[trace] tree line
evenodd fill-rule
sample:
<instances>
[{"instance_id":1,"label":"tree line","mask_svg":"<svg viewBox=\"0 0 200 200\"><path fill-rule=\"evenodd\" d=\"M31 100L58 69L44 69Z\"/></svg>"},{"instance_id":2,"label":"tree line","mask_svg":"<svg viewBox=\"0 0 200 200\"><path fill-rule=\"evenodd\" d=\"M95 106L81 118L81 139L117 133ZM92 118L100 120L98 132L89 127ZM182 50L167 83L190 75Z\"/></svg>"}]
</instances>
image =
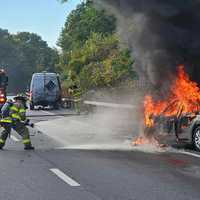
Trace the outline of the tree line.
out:
<instances>
[{"instance_id":1,"label":"tree line","mask_svg":"<svg viewBox=\"0 0 200 200\"><path fill-rule=\"evenodd\" d=\"M15 34L9 34L8 30L0 29L0 68L5 69L8 74L9 80L8 91L15 93L18 92L25 91L30 81L31 77L34 72L49 71L55 71L55 63L58 63L59 58L58 54L56 50L49 47L46 42L42 40L40 36L36 34L27 32L22 32Z\"/></svg>"},{"instance_id":2,"label":"tree line","mask_svg":"<svg viewBox=\"0 0 200 200\"><path fill-rule=\"evenodd\" d=\"M120 40L116 32L116 18L113 16L108 14L103 10L97 10L94 6L92 1L88 1L81 3L67 18L66 22L59 38L58 43L62 50L57 67L57 69L61 74L63 84L66 88L70 87L74 87L78 89L78 92L83 93L91 89L95 89L105 87L114 87L120 84L128 84L132 83L136 75L133 69L133 64L134 62L128 49L121 47ZM66 3L66 0L61 1Z\"/></svg>"},{"instance_id":3,"label":"tree line","mask_svg":"<svg viewBox=\"0 0 200 200\"><path fill-rule=\"evenodd\" d=\"M91 89L95 89L105 87L114 87L121 84L130 84L134 79L136 74L133 69L133 64L134 62L128 49L124 48L120 45L120 40L116 32L116 20L114 16L108 14L102 10L98 10L94 7L92 2L88 0L78 5L76 9L71 12L66 21L58 39L58 43L57 44L61 50L60 51L50 48L44 40L37 34L27 32L23 32L15 34L11 34L6 30L0 29L0 68L5 68L8 73L9 79L9 91L16 92L25 90L30 81L32 74L35 72L48 71L60 73L63 88L67 90L69 88L76 88L77 93L81 94ZM61 1L65 2L66 0Z\"/></svg>"}]
</instances>

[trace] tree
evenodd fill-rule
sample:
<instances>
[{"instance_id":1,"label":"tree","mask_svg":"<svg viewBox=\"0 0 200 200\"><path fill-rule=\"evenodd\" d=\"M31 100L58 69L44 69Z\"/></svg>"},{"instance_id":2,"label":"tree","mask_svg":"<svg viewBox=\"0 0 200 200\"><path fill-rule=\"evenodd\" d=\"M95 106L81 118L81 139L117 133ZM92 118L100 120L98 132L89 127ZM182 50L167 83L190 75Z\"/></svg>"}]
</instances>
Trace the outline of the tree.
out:
<instances>
[{"instance_id":1,"label":"tree","mask_svg":"<svg viewBox=\"0 0 200 200\"><path fill-rule=\"evenodd\" d=\"M8 73L9 79L9 91L16 92L20 91L25 90L30 80L32 73L44 70L54 71L55 65L58 59L58 55L56 51L48 47L47 43L41 39L41 37L36 34L25 32L15 34L11 34L6 30L0 29L0 67L5 69Z\"/></svg>"},{"instance_id":2,"label":"tree","mask_svg":"<svg viewBox=\"0 0 200 200\"><path fill-rule=\"evenodd\" d=\"M54 71L55 63L58 58L58 56L56 50L49 48L46 42L42 40L42 38L36 34L32 33L25 32L21 32L13 36L14 40L20 49L23 53L27 60L25 60L29 63L30 67L28 67L33 69L33 73L35 71L40 71L45 70L50 71Z\"/></svg>"},{"instance_id":3,"label":"tree","mask_svg":"<svg viewBox=\"0 0 200 200\"><path fill-rule=\"evenodd\" d=\"M94 8L90 0L85 3L82 3L78 6L76 10L72 11L70 15L68 17L59 39L58 44L64 51L69 51L80 47L84 44L86 40L88 40L93 32L102 34L107 35L114 33L116 28L116 19L112 16L106 14L103 10L99 11Z\"/></svg>"},{"instance_id":4,"label":"tree","mask_svg":"<svg viewBox=\"0 0 200 200\"><path fill-rule=\"evenodd\" d=\"M108 15L104 10L96 10L91 1L86 1L85 3L81 3L68 17L59 39L59 44L62 49L62 53L60 56L60 61L57 70L59 70L62 75L63 85L66 87L73 87L78 88L78 94L81 90L81 93L86 92L91 89L97 89L103 87L114 87L122 83L131 81L135 78L135 73L133 69L133 58L132 60L129 50L121 48L119 38L115 35L116 27L116 20L114 16Z\"/></svg>"},{"instance_id":5,"label":"tree","mask_svg":"<svg viewBox=\"0 0 200 200\"><path fill-rule=\"evenodd\" d=\"M93 88L104 87L112 87L126 80L131 80L134 78L135 74L132 67L133 61L128 50L124 49L124 50L120 49L119 45L119 41L116 35L105 36L105 35L97 33L93 33L89 39L85 43L82 48L78 48L67 55L67 58L64 54L61 65L64 67L65 80L69 84L76 84L82 91L86 91Z\"/></svg>"}]
</instances>

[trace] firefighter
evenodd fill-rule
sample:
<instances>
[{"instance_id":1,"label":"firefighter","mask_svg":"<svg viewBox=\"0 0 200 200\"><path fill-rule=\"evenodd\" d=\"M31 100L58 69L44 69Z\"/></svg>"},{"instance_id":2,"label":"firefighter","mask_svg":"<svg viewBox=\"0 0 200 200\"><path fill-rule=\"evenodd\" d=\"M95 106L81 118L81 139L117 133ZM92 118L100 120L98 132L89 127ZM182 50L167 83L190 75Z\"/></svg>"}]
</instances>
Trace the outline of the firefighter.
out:
<instances>
[{"instance_id":1,"label":"firefighter","mask_svg":"<svg viewBox=\"0 0 200 200\"><path fill-rule=\"evenodd\" d=\"M8 135L10 135L12 127L19 135L23 136L22 137L22 140L24 145L24 149L27 150L34 150L34 148L31 143L29 132L29 130L26 126L26 108L27 110L26 101L27 101L26 97L20 94L15 97L14 96L14 101L12 105L9 108L9 113L7 117L3 117L0 121L0 123L4 130L2 132L0 136L0 148L1 150L4 146L6 142Z\"/></svg>"}]
</instances>

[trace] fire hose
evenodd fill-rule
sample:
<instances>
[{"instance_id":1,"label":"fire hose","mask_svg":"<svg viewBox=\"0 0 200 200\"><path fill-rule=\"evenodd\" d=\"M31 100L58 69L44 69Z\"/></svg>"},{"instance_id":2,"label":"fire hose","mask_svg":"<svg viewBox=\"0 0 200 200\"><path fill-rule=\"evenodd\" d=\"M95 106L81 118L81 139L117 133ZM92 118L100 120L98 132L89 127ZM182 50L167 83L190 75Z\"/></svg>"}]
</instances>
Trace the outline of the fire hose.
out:
<instances>
[{"instance_id":1,"label":"fire hose","mask_svg":"<svg viewBox=\"0 0 200 200\"><path fill-rule=\"evenodd\" d=\"M33 128L35 128L34 122L33 124L32 122L31 124L30 119L28 119L24 121L19 122L26 126ZM4 122L0 122L0 126L3 127L4 127ZM8 136L10 138L11 131Z\"/></svg>"},{"instance_id":2,"label":"fire hose","mask_svg":"<svg viewBox=\"0 0 200 200\"><path fill-rule=\"evenodd\" d=\"M39 117L37 118L42 117L57 117L72 116L77 116L82 115L84 114L74 113L70 113L72 114L69 113L67 114L51 114L37 115L27 115L27 117L31 118L35 118Z\"/></svg>"}]
</instances>

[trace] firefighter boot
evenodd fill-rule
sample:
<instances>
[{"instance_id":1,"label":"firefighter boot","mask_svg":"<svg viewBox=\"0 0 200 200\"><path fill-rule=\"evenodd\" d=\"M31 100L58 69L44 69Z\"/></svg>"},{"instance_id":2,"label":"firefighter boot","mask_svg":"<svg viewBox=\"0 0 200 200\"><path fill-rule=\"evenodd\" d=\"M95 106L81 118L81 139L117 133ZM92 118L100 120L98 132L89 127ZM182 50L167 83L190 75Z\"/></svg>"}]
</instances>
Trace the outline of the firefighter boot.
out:
<instances>
[{"instance_id":1,"label":"firefighter boot","mask_svg":"<svg viewBox=\"0 0 200 200\"><path fill-rule=\"evenodd\" d=\"M0 138L0 150L2 150L5 145L6 140L9 134L10 134L10 130L12 129L6 127L2 132Z\"/></svg>"},{"instance_id":2,"label":"firefighter boot","mask_svg":"<svg viewBox=\"0 0 200 200\"><path fill-rule=\"evenodd\" d=\"M5 147L5 142L1 139L0 140L0 150L3 150L4 145Z\"/></svg>"},{"instance_id":3,"label":"firefighter boot","mask_svg":"<svg viewBox=\"0 0 200 200\"><path fill-rule=\"evenodd\" d=\"M36 149L32 146L31 142L28 128L23 124L22 124L19 123L15 125L14 129L21 135L22 135L23 141L22 139L24 146L24 150L32 150Z\"/></svg>"}]
</instances>

